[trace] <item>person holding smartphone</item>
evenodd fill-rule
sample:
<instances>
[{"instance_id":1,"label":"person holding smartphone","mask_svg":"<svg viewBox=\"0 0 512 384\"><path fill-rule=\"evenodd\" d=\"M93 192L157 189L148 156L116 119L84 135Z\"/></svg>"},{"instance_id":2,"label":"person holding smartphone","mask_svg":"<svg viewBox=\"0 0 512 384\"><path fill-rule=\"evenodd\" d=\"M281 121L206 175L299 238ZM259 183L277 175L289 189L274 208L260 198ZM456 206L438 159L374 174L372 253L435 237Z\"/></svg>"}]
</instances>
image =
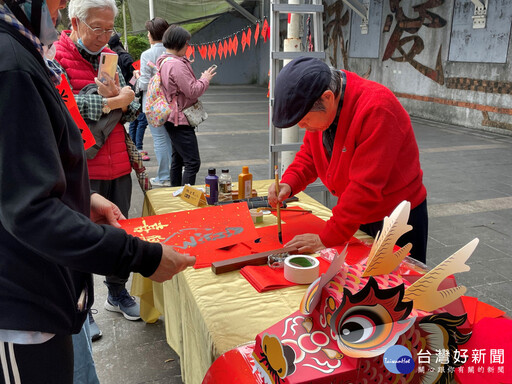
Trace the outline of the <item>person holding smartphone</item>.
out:
<instances>
[{"instance_id":1,"label":"person holding smartphone","mask_svg":"<svg viewBox=\"0 0 512 384\"><path fill-rule=\"evenodd\" d=\"M198 99L207 89L211 80L216 75L215 68L211 67L204 71L198 80L194 74L190 61L185 57L191 36L186 29L172 24L163 35L163 44L167 52L159 58L157 64L160 69L161 77L166 97L169 102L176 96L178 108L173 110L170 115L165 127L171 139L172 147L171 182L171 186L181 186L187 184L194 185L201 164L197 139L195 132L195 127L190 126L186 117L182 111L196 103Z\"/></svg>"},{"instance_id":2,"label":"person holding smartphone","mask_svg":"<svg viewBox=\"0 0 512 384\"><path fill-rule=\"evenodd\" d=\"M109 39L115 34L114 21L118 11L114 0L70 0L68 7L68 13L72 27L72 31L62 31L59 41L55 42L56 52L55 59L61 66L69 81L82 117L91 121L96 122L110 114L118 120L95 156L87 160L91 188L118 206L122 214L127 218L130 206L132 186L131 172L132 168L127 149L124 123L135 120L140 105L134 100L134 92L131 87L126 85L124 77L119 73L119 66L114 78L108 78L103 82L97 79L101 53L113 53L107 46ZM139 305L126 290L127 277L108 275L105 279L109 294L104 306L107 310L119 312L128 320L140 320ZM94 341L102 335L90 314L91 332ZM97 86L97 92L84 94L79 92L90 84Z\"/></svg>"}]
</instances>

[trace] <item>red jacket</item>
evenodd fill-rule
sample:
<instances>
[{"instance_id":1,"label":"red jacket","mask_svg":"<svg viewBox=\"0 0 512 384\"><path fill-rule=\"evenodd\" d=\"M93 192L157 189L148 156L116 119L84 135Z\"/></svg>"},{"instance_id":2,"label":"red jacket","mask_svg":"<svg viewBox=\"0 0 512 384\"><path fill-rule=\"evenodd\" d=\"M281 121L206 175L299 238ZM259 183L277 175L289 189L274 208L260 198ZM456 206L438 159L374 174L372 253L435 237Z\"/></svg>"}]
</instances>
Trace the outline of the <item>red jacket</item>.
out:
<instances>
[{"instance_id":1,"label":"red jacket","mask_svg":"<svg viewBox=\"0 0 512 384\"><path fill-rule=\"evenodd\" d=\"M401 201L409 200L413 209L426 199L426 190L422 181L422 172L419 160L419 152L409 116L391 91L378 83L364 79L353 73L345 71L347 82L338 124L331 161L327 158L322 141L322 132L306 132L303 143L293 162L282 175L282 182L290 185L293 194L300 192L319 177L332 194L338 197L338 203L333 209L333 215L320 235L321 241L327 247L345 243L353 235L360 225L379 221L388 216Z\"/></svg>"},{"instance_id":2,"label":"red jacket","mask_svg":"<svg viewBox=\"0 0 512 384\"><path fill-rule=\"evenodd\" d=\"M89 178L95 180L112 180L131 173L131 166L125 141L125 130L122 124L118 123L94 158L87 160L89 174ZM63 31L59 40L55 43L56 49L56 54L55 59L59 62L66 72L70 81L74 94L78 94L80 90L88 84L94 83L94 78L98 75L91 64L81 56L73 41L69 37L65 30ZM113 52L106 48L102 51L109 52Z\"/></svg>"}]
</instances>

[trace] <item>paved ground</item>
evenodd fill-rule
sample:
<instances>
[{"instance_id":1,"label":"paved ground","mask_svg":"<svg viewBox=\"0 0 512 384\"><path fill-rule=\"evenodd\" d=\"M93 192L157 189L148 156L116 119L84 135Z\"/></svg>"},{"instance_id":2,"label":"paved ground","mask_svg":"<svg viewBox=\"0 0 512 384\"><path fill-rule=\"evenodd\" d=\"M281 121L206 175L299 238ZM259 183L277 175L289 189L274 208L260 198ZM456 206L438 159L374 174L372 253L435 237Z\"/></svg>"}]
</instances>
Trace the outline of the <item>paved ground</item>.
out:
<instances>
[{"instance_id":1,"label":"paved ground","mask_svg":"<svg viewBox=\"0 0 512 384\"><path fill-rule=\"evenodd\" d=\"M430 223L427 263L432 267L477 236L481 242L468 262L472 270L457 276L458 283L468 286L468 294L504 310L512 315L512 180L512 135L475 130L416 119L412 119L420 150L424 179L428 192ZM210 165L220 169L228 167L234 176L239 174L243 165L248 165L255 179L269 179L268 152L267 101L265 88L250 86L211 87L202 99L211 117L199 129L198 138L203 163L196 183L202 183ZM129 322L119 315L103 309L106 291L101 278L96 276L96 306L99 312L95 317L103 332L103 338L93 344L98 373L102 384L169 383L181 383L179 360L166 342L163 320L149 326L141 322ZM144 146L152 158L147 164L150 175L154 176L156 164L150 131L146 130ZM131 217L141 216L143 194L134 183ZM334 200L330 198L326 205L332 205ZM321 199L320 193L313 196Z\"/></svg>"}]
</instances>

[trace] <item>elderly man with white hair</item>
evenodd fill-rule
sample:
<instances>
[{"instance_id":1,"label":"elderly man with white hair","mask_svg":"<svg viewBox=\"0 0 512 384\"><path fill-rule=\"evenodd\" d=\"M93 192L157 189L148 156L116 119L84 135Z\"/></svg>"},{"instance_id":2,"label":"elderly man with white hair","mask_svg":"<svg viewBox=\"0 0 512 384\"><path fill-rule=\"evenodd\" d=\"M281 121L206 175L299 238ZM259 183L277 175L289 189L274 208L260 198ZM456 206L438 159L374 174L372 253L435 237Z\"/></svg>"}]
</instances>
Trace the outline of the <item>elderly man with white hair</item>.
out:
<instances>
[{"instance_id":1,"label":"elderly man with white hair","mask_svg":"<svg viewBox=\"0 0 512 384\"><path fill-rule=\"evenodd\" d=\"M103 143L97 139L94 151L89 150L87 161L91 188L117 205L126 218L130 207L132 185L131 176L131 165L127 149L125 130L123 124L136 118L139 105L134 99L134 91L125 82L124 77L119 75L119 67L114 79L108 79L102 82L97 79L100 55L103 52L113 53L107 46L109 39L115 34L114 23L118 11L114 0L71 0L68 6L68 12L72 27L72 31L63 31L58 42L55 43L56 51L55 59L61 66L66 74L73 91L81 114L92 129L95 124L103 129L101 137L106 137ZM107 310L119 312L128 320L140 320L139 306L126 290L125 286L127 279L116 276L106 276L105 281L109 294L104 306ZM93 341L102 336L90 313L91 333ZM112 122L109 124L99 124L100 119Z\"/></svg>"}]
</instances>

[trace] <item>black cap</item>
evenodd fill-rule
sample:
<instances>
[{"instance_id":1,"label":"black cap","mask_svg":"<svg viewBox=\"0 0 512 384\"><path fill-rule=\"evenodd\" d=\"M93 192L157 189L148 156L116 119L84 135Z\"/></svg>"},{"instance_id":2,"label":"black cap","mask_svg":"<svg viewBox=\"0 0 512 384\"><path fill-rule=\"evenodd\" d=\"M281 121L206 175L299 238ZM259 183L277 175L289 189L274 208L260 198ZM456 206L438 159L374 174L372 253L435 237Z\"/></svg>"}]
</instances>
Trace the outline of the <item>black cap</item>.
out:
<instances>
[{"instance_id":1,"label":"black cap","mask_svg":"<svg viewBox=\"0 0 512 384\"><path fill-rule=\"evenodd\" d=\"M211 167L209 168L208 169L208 175L215 175L216 173L216 168L212 167Z\"/></svg>"},{"instance_id":2,"label":"black cap","mask_svg":"<svg viewBox=\"0 0 512 384\"><path fill-rule=\"evenodd\" d=\"M331 80L331 72L329 66L318 59L307 57L300 57L293 60L283 67L277 77L274 94L274 104L272 120L274 126L281 128L288 128L298 123L309 111L313 105L322 95L324 91L328 89L329 84Z\"/></svg>"}]
</instances>

